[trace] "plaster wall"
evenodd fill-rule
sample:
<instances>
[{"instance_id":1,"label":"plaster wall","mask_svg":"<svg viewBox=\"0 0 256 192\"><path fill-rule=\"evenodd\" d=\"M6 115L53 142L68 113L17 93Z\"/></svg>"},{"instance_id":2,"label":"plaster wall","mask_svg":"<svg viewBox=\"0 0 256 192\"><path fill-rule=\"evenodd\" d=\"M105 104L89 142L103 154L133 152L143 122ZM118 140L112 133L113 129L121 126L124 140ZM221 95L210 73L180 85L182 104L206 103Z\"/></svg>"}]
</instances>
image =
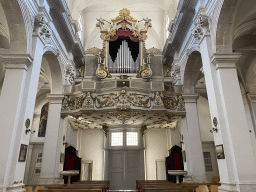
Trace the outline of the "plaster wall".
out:
<instances>
[{"instance_id":1,"label":"plaster wall","mask_svg":"<svg viewBox=\"0 0 256 192\"><path fill-rule=\"evenodd\" d=\"M82 136L81 139L81 156L82 160L93 160L92 176L92 180L103 180L103 166L104 162L103 155L103 142L104 134L102 130L85 130L81 131Z\"/></svg>"},{"instance_id":2,"label":"plaster wall","mask_svg":"<svg viewBox=\"0 0 256 192\"><path fill-rule=\"evenodd\" d=\"M252 118L250 110L250 105L249 107L248 101L246 97L244 89L241 87L242 96L245 109L246 116L248 124L249 134L250 132L250 137L253 149L254 155L255 160L256 158L256 145L255 132L252 122ZM246 146L245 147L246 149Z\"/></svg>"},{"instance_id":3,"label":"plaster wall","mask_svg":"<svg viewBox=\"0 0 256 192\"><path fill-rule=\"evenodd\" d=\"M203 97L199 97L197 101L197 107L199 122L200 129L201 141L214 141L213 135L210 131L212 127L211 122L210 112L209 107L208 100Z\"/></svg>"},{"instance_id":4,"label":"plaster wall","mask_svg":"<svg viewBox=\"0 0 256 192\"><path fill-rule=\"evenodd\" d=\"M178 123L176 129L179 130L181 136L180 141L180 148L181 146L182 150L185 150L184 137L184 132L183 134L184 130L182 129L184 129L186 125L185 126L186 122L185 124L185 119L181 119ZM184 162L183 160L184 170L187 170L187 162Z\"/></svg>"},{"instance_id":5,"label":"plaster wall","mask_svg":"<svg viewBox=\"0 0 256 192\"><path fill-rule=\"evenodd\" d=\"M146 169L146 179L149 180L156 180L156 160L165 160L165 156L166 158L168 155L167 142L167 138L166 129L148 129L145 133L144 135L145 139L145 143L146 153L145 157Z\"/></svg>"},{"instance_id":6,"label":"plaster wall","mask_svg":"<svg viewBox=\"0 0 256 192\"><path fill-rule=\"evenodd\" d=\"M72 145L73 147L77 148L77 130L73 130L68 122L67 124L66 122L66 143L67 141L68 145Z\"/></svg>"}]
</instances>

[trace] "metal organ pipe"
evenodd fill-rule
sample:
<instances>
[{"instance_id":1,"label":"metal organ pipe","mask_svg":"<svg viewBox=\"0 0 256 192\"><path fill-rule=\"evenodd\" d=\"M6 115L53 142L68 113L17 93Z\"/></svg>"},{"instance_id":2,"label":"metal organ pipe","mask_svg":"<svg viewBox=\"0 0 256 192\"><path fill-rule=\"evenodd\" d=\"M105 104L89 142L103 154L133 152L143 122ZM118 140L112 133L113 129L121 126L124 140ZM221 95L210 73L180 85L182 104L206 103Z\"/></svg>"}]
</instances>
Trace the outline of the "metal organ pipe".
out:
<instances>
[{"instance_id":1,"label":"metal organ pipe","mask_svg":"<svg viewBox=\"0 0 256 192\"><path fill-rule=\"evenodd\" d=\"M118 50L117 55L115 61L112 61L110 54L109 57L109 71L113 73L135 73L139 71L140 67L140 54L136 59L136 61L134 61L132 56L131 51L128 45L128 41L127 43L124 39L119 49Z\"/></svg>"}]
</instances>

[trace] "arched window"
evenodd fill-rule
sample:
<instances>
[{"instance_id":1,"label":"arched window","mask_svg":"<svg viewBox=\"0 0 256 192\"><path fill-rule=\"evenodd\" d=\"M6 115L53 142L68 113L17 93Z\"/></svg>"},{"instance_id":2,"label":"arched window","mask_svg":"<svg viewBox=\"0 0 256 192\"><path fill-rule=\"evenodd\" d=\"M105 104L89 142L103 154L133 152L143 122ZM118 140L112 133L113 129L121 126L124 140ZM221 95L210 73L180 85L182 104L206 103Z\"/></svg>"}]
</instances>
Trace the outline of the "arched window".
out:
<instances>
[{"instance_id":1,"label":"arched window","mask_svg":"<svg viewBox=\"0 0 256 192\"><path fill-rule=\"evenodd\" d=\"M39 125L38 133L38 137L45 137L47 123L48 115L49 106L49 102L47 103L42 107L41 112L40 120Z\"/></svg>"}]
</instances>

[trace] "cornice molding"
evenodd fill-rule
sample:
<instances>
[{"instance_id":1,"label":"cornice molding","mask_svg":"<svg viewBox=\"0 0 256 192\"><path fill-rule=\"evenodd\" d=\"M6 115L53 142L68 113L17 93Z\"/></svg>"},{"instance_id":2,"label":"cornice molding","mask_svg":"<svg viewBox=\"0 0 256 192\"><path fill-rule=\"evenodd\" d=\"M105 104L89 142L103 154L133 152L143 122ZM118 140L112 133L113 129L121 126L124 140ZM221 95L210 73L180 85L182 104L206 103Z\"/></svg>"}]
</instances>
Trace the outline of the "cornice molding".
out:
<instances>
[{"instance_id":1,"label":"cornice molding","mask_svg":"<svg viewBox=\"0 0 256 192\"><path fill-rule=\"evenodd\" d=\"M231 54L214 54L211 58L211 63L215 65L216 65L216 70L221 69L232 69L237 68L236 66L236 62L241 59L242 54L240 53L233 53Z\"/></svg>"},{"instance_id":2,"label":"cornice molding","mask_svg":"<svg viewBox=\"0 0 256 192\"><path fill-rule=\"evenodd\" d=\"M27 67L31 65L33 63L33 59L30 54L1 54L2 58L2 60L5 64L7 69L23 69L27 70Z\"/></svg>"},{"instance_id":3,"label":"cornice molding","mask_svg":"<svg viewBox=\"0 0 256 192\"><path fill-rule=\"evenodd\" d=\"M64 97L64 95L60 94L49 94L48 96L47 94L48 101L49 99L50 104L62 104L62 101Z\"/></svg>"},{"instance_id":4,"label":"cornice molding","mask_svg":"<svg viewBox=\"0 0 256 192\"><path fill-rule=\"evenodd\" d=\"M197 103L197 99L199 98L199 94L195 93L190 93L192 94L188 93L183 93L182 96L184 100L184 103Z\"/></svg>"}]
</instances>

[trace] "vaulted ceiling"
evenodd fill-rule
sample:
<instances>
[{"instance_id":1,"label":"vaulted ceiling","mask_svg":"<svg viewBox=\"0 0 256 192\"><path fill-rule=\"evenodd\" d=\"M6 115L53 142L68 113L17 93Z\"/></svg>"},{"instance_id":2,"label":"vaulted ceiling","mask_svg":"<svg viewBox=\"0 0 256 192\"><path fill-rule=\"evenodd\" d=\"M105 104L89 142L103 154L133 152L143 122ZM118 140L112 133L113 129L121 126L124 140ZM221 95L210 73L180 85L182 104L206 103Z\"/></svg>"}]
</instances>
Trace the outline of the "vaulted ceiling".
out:
<instances>
[{"instance_id":1,"label":"vaulted ceiling","mask_svg":"<svg viewBox=\"0 0 256 192\"><path fill-rule=\"evenodd\" d=\"M70 10L73 19L77 20L81 19L81 23L83 31L81 35L82 37L81 39L84 46L85 50L89 48L95 47L102 48L102 41L100 38L100 32L99 28L96 28L96 19L101 17L106 20L110 21L118 16L121 9L126 8L131 11L131 16L135 19L140 20L147 17L152 19L152 28L149 29L148 34L148 38L146 41L146 48L150 48L154 47L162 50L165 42L166 32L166 28L167 14L171 21L175 16L177 7L179 0L107 0L103 1L99 0L67 0Z\"/></svg>"}]
</instances>

